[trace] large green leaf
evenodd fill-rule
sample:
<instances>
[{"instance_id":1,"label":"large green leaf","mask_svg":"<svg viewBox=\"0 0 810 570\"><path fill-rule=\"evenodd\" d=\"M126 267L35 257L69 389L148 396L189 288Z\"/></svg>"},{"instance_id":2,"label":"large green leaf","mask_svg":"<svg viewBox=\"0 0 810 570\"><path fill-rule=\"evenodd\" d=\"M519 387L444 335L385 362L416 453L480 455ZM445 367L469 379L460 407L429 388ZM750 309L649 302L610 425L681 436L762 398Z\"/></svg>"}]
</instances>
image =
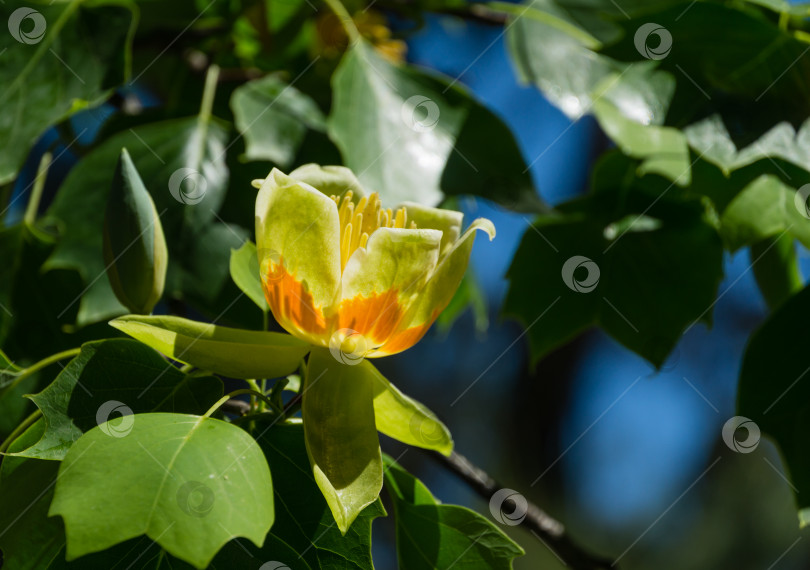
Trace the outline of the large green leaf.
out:
<instances>
[{"instance_id":1,"label":"large green leaf","mask_svg":"<svg viewBox=\"0 0 810 570\"><path fill-rule=\"evenodd\" d=\"M708 320L722 274L722 244L703 203L667 195L673 185L657 175L635 179L636 164L615 152L604 159L595 172L595 193L587 199L569 205L563 215L540 217L527 229L509 270L510 287L503 310L526 325L535 360L587 328L598 324L618 341L659 367L685 330L700 320Z\"/></svg>"},{"instance_id":2,"label":"large green leaf","mask_svg":"<svg viewBox=\"0 0 810 570\"><path fill-rule=\"evenodd\" d=\"M810 311L810 287L806 287L781 305L752 336L746 350L740 374L737 410L739 415L752 420L762 432L771 436L779 446L788 468L802 525L810 523L810 457L806 452L806 439L810 423L810 385L805 381L809 363L806 347L810 339L806 318Z\"/></svg>"},{"instance_id":3,"label":"large green leaf","mask_svg":"<svg viewBox=\"0 0 810 570\"><path fill-rule=\"evenodd\" d=\"M171 316L145 316L129 315L112 321L111 325L176 360L188 363L202 369L237 378L271 378L283 376L294 371L310 348L308 344L288 334L282 333L233 329Z\"/></svg>"},{"instance_id":4,"label":"large green leaf","mask_svg":"<svg viewBox=\"0 0 810 570\"><path fill-rule=\"evenodd\" d=\"M653 3L595 0L584 4L575 0L535 0L523 6L496 5L516 17L507 34L511 55L523 79L533 83L572 120L591 112L611 139L628 155L642 159L641 172L657 172L685 187L691 176L687 144L726 171L766 158L777 157L792 160L805 155L806 137L796 136L790 124L800 124L810 112L810 89L806 35L792 33L790 26L803 27L801 15L790 21L787 10L780 24L775 17L739 3L662 1ZM777 174L781 166L767 163L765 171ZM723 42L717 42L717 29L728 30ZM734 126L730 137L722 122ZM751 102L756 101L757 113L750 113Z\"/></svg>"},{"instance_id":5,"label":"large green leaf","mask_svg":"<svg viewBox=\"0 0 810 570\"><path fill-rule=\"evenodd\" d=\"M241 238L224 231L219 233L216 240L206 234L210 227L221 227L212 223L224 199L228 178L225 156L226 130L218 123L202 116L148 124L123 131L111 137L82 159L69 174L47 213L61 222L63 231L57 246L45 269L65 268L78 270L88 288L82 299L77 322L82 325L127 312L115 298L106 277L102 249L104 211L121 149L126 147L153 199L167 238L171 262L166 285L167 294L179 296L190 286L184 282L184 267L200 268L199 255L205 256L209 274L205 278L195 275L199 287L211 298L215 297L228 278L227 263L230 247L241 243ZM221 264L212 263L210 250L214 246L225 253Z\"/></svg>"},{"instance_id":6,"label":"large green leaf","mask_svg":"<svg viewBox=\"0 0 810 570\"><path fill-rule=\"evenodd\" d=\"M128 70L129 32L134 20L130 7L123 3L110 1L83 2L79 0L47 4L11 0L0 4L0 21L8 24L8 33L0 34L0 51L3 55L3 64L0 70L0 141L0 186L16 178L18 171L35 141L47 128L77 110L100 101L108 90L123 82Z\"/></svg>"},{"instance_id":7,"label":"large green leaf","mask_svg":"<svg viewBox=\"0 0 810 570\"><path fill-rule=\"evenodd\" d=\"M99 551L129 539L145 534L172 554L200 568L205 568L224 544L232 538L242 535L261 547L273 521L273 494L269 468L260 448L246 432L223 421L199 416L159 413L134 415L130 433L124 436L108 435L107 422L93 429L79 439L62 462L49 515L61 515L65 522L68 560Z\"/></svg>"},{"instance_id":8,"label":"large green leaf","mask_svg":"<svg viewBox=\"0 0 810 570\"><path fill-rule=\"evenodd\" d=\"M134 413L156 411L202 413L222 396L222 381L212 376L185 375L165 360L154 350L139 342L127 339L114 339L88 343L83 346L80 354L68 364L55 380L40 393L29 397L43 412L46 427L41 439L30 447L16 452L19 456L58 460L63 458L73 443L87 430L110 418Z\"/></svg>"},{"instance_id":9,"label":"large green leaf","mask_svg":"<svg viewBox=\"0 0 810 570\"><path fill-rule=\"evenodd\" d=\"M644 24L653 22L672 39L671 50L658 60L661 69L672 73L678 80L678 92L670 110L674 124L686 124L718 111L731 120L740 136L749 140L757 137L759 128L768 129L779 121L786 120L796 124L806 119L810 108L810 56L807 52L807 35L796 34L776 18L739 3L696 2L686 10L683 4L658 4L629 18L617 18L614 23L622 29L620 40L601 51L606 55L621 60L642 61L637 35ZM655 46L656 38L648 35L642 48ZM727 30L722 42L717 41L717 29ZM752 103L756 103L757 113L750 113Z\"/></svg>"},{"instance_id":10,"label":"large green leaf","mask_svg":"<svg viewBox=\"0 0 810 570\"><path fill-rule=\"evenodd\" d=\"M474 511L461 506L440 504L421 481L409 474L388 456L384 456L386 487L393 501L396 519L397 551L399 567L411 570L430 570L456 568L484 568L496 570L511 570L513 559L524 554L523 549L509 538L492 523Z\"/></svg>"},{"instance_id":11,"label":"large green leaf","mask_svg":"<svg viewBox=\"0 0 810 570\"><path fill-rule=\"evenodd\" d=\"M374 387L370 377L357 371L355 366L341 364L327 349L317 348L310 355L302 402L302 414L307 448L315 481L323 494L341 533L346 534L359 513L378 498L383 479L380 447L375 422L373 400Z\"/></svg>"},{"instance_id":12,"label":"large green leaf","mask_svg":"<svg viewBox=\"0 0 810 570\"><path fill-rule=\"evenodd\" d=\"M333 78L334 102L329 121L329 133L343 154L345 164L353 170L366 188L379 192L385 202L392 205L407 200L436 206L444 194L476 194L525 211L539 211L542 207L513 137L502 123L461 89L405 65L395 65L384 59L362 40L348 50Z\"/></svg>"},{"instance_id":13,"label":"large green leaf","mask_svg":"<svg viewBox=\"0 0 810 570\"><path fill-rule=\"evenodd\" d=\"M271 74L263 78L248 82L234 90L230 102L233 112L237 129L245 137L246 155L247 160L263 160L272 161L282 167L287 167L293 162L295 155L303 140L308 128L322 131L326 129L325 118L314 101L306 95Z\"/></svg>"},{"instance_id":14,"label":"large green leaf","mask_svg":"<svg viewBox=\"0 0 810 570\"><path fill-rule=\"evenodd\" d=\"M683 132L663 126L675 83L671 75L657 71L653 62L628 64L593 52L602 44L595 34L611 40L619 33L618 28L591 16L582 19L594 30L582 29L578 11L581 7L572 2L531 1L526 7L509 9L516 17L508 28L507 37L512 57L522 80L533 83L573 121L586 114L593 113L607 134L627 155L642 159L640 173L653 172L661 174L682 186L688 185L691 175L688 146ZM602 12L616 12L607 2L596 2Z\"/></svg>"}]
</instances>

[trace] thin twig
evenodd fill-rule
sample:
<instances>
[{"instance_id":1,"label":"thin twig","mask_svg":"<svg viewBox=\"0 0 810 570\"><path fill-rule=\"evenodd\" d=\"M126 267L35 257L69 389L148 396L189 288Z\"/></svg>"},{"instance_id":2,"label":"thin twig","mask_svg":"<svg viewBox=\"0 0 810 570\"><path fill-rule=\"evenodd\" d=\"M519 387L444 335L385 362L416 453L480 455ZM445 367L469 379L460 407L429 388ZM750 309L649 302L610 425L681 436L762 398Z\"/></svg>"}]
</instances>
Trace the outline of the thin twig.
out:
<instances>
[{"instance_id":1,"label":"thin twig","mask_svg":"<svg viewBox=\"0 0 810 570\"><path fill-rule=\"evenodd\" d=\"M601 570L619 568L611 565L611 561L589 553L569 537L563 524L529 501L525 518L519 523L529 530L557 555L567 566L575 570ZM448 457L429 450L428 454L460 478L476 491L482 498L489 501L493 495L504 487L486 473L463 456L455 452Z\"/></svg>"}]
</instances>

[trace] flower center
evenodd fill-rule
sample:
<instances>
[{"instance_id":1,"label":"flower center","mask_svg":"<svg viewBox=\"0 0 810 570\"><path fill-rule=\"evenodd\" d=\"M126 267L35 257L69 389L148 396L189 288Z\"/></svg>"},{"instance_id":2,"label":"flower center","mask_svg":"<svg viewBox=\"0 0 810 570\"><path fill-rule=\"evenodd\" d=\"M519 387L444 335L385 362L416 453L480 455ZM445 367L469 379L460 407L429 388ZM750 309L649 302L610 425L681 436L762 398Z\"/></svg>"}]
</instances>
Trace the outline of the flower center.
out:
<instances>
[{"instance_id":1,"label":"flower center","mask_svg":"<svg viewBox=\"0 0 810 570\"><path fill-rule=\"evenodd\" d=\"M342 199L332 194L331 198L337 203L339 213L341 244L340 242L341 262L341 272L345 267L347 262L356 249L366 247L370 235L380 227L417 229L416 224L412 220L408 226L407 213L404 207L400 208L394 212L389 208L382 208L378 193L374 192L370 196L361 198L357 204L352 201L353 193L349 190Z\"/></svg>"}]
</instances>

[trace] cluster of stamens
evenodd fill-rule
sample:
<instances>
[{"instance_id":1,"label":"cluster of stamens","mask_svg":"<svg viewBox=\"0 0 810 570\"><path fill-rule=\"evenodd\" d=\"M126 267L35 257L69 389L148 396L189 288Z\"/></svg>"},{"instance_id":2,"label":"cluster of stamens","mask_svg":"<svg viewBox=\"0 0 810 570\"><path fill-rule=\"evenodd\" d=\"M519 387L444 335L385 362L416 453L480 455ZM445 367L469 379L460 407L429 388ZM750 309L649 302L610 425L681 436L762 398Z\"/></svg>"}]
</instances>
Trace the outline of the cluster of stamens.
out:
<instances>
[{"instance_id":1,"label":"cluster of stamens","mask_svg":"<svg viewBox=\"0 0 810 570\"><path fill-rule=\"evenodd\" d=\"M341 262L341 272L345 267L346 263L356 249L366 247L370 235L380 227L417 229L416 223L412 221L408 224L406 208L400 208L394 212L389 208L382 208L379 196L376 192L367 197L362 197L356 205L352 200L353 193L349 190L342 198L338 196L331 196L337 205L339 214L341 243L340 242Z\"/></svg>"}]
</instances>

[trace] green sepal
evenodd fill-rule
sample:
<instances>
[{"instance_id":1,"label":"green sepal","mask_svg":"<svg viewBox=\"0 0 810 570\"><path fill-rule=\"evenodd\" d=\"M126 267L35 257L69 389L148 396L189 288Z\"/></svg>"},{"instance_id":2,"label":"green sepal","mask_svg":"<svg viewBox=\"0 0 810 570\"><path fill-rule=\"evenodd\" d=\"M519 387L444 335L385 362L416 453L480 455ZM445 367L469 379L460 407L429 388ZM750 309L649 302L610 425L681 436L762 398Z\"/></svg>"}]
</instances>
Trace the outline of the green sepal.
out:
<instances>
[{"instance_id":1,"label":"green sepal","mask_svg":"<svg viewBox=\"0 0 810 570\"><path fill-rule=\"evenodd\" d=\"M281 333L236 329L170 316L149 316L127 315L111 321L110 325L139 340L175 360L189 364L201 369L235 378L271 378L283 376L296 370L301 360L311 348L308 344L289 335Z\"/></svg>"},{"instance_id":2,"label":"green sepal","mask_svg":"<svg viewBox=\"0 0 810 570\"><path fill-rule=\"evenodd\" d=\"M374 387L371 376L360 371L357 366L340 364L327 349L315 348L310 355L306 380L302 394L302 413L307 449L315 480L321 490L341 532L345 534L359 513L378 498L383 482L382 462L373 404Z\"/></svg>"}]
</instances>

